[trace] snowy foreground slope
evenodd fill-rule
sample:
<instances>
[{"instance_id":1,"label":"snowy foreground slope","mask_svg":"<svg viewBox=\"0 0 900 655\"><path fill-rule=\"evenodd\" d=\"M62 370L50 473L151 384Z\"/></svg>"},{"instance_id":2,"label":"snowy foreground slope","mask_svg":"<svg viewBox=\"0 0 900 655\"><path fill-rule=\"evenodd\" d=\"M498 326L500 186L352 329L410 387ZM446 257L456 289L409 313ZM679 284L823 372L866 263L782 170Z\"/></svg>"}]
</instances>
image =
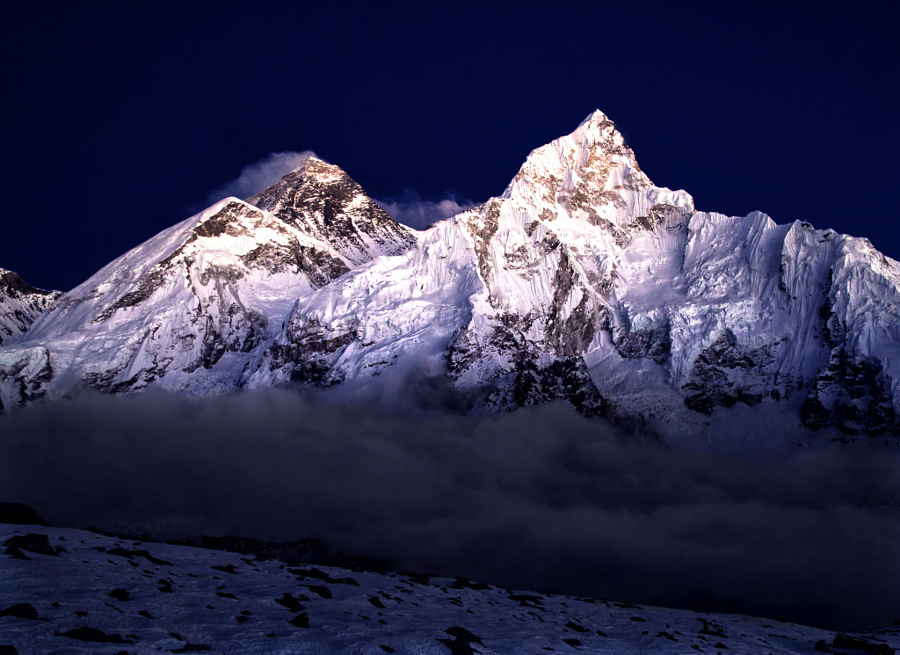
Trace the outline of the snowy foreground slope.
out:
<instances>
[{"instance_id":1,"label":"snowy foreground slope","mask_svg":"<svg viewBox=\"0 0 900 655\"><path fill-rule=\"evenodd\" d=\"M277 560L206 549L126 540L75 529L0 524L0 652L7 654L208 652L221 653L379 653L455 655L478 653L765 653L862 652L889 655L900 645L900 625L845 634L766 619L631 605L619 602L522 592L461 580L285 564Z\"/></svg>"},{"instance_id":2,"label":"snowy foreground slope","mask_svg":"<svg viewBox=\"0 0 900 655\"><path fill-rule=\"evenodd\" d=\"M532 152L503 195L418 233L396 224L339 169L314 158L248 202L229 198L136 248L54 303L19 343L0 349L0 400L7 408L45 395L58 398L82 384L112 392L136 391L152 385L194 394L295 384L327 388L351 398L402 402L423 379L447 398L433 404L478 411L501 411L557 399L566 399L587 415L603 415L676 438L710 434L716 420L737 403L792 415L808 429L832 428L846 435L897 435L900 404L900 264L878 253L869 242L797 222L780 226L759 211L742 218L696 211L688 193L655 186L642 171L613 123L597 110L572 133Z\"/></svg>"}]
</instances>

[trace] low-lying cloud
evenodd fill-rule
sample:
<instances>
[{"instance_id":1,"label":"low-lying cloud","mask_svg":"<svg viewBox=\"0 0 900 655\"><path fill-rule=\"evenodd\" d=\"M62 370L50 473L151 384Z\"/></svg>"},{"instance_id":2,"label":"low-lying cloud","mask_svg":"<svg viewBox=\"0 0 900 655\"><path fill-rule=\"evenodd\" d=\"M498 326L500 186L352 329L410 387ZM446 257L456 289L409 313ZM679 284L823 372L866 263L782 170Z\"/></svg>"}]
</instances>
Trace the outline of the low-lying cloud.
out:
<instances>
[{"instance_id":1,"label":"low-lying cloud","mask_svg":"<svg viewBox=\"0 0 900 655\"><path fill-rule=\"evenodd\" d=\"M230 196L245 199L249 198L278 182L282 177L297 167L310 157L318 157L313 151L307 150L300 152L291 151L271 153L264 158L243 168L238 177L215 190L208 195L207 202L211 204Z\"/></svg>"},{"instance_id":2,"label":"low-lying cloud","mask_svg":"<svg viewBox=\"0 0 900 655\"><path fill-rule=\"evenodd\" d=\"M399 222L415 229L423 229L438 221L448 218L473 207L477 204L466 200L461 200L451 193L444 199L433 201L423 200L413 191L407 190L400 199L375 200L385 211Z\"/></svg>"},{"instance_id":3,"label":"low-lying cloud","mask_svg":"<svg viewBox=\"0 0 900 655\"><path fill-rule=\"evenodd\" d=\"M390 558L398 568L465 576L518 588L723 611L736 611L844 629L892 621L900 604L900 511L900 470L895 456L839 452L804 453L772 467L720 455L680 452L628 439L607 424L582 418L567 405L553 404L495 416L399 416L359 407L335 407L290 392L272 392L194 399L151 392L137 398L89 397L40 404L0 417L0 500L29 503L51 522L171 536L206 533L284 540L318 536L354 554Z\"/></svg>"}]
</instances>

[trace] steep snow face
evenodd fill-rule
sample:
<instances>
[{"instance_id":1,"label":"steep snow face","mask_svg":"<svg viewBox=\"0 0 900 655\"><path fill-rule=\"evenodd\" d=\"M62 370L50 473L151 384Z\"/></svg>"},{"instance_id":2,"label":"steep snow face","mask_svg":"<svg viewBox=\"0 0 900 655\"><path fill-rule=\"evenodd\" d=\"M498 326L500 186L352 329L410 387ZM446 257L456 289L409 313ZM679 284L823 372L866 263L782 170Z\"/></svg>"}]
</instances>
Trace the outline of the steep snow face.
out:
<instances>
[{"instance_id":1,"label":"steep snow face","mask_svg":"<svg viewBox=\"0 0 900 655\"><path fill-rule=\"evenodd\" d=\"M0 268L0 345L8 345L20 339L40 315L62 294L58 291L47 291L33 287L25 282L14 272Z\"/></svg>"},{"instance_id":2,"label":"steep snow face","mask_svg":"<svg viewBox=\"0 0 900 655\"><path fill-rule=\"evenodd\" d=\"M455 331L468 324L472 316L471 299L482 287L477 275L471 246L453 221L440 223L424 234L419 246L397 256L380 258L300 300L271 348L266 350L259 367L247 379L249 386L256 388L291 381L327 386L355 377L378 375L404 354L435 355L440 359Z\"/></svg>"},{"instance_id":3,"label":"steep snow face","mask_svg":"<svg viewBox=\"0 0 900 655\"><path fill-rule=\"evenodd\" d=\"M60 392L80 382L110 392L137 390L153 383L193 393L213 393L235 388L254 353L281 327L298 298L348 272L353 267L384 252L394 252L408 247L416 236L385 215L374 215L375 228L366 224L366 209L371 203L339 168L308 161L302 170L291 173L268 192L268 197L312 195L337 186L355 191L348 201L354 213L351 219L339 213L343 208L328 201L307 210L303 220L288 215L287 219L231 197L161 233L104 268L83 284L63 296L28 335L28 345L2 353L9 372L0 378L0 400L7 405L25 402L52 390ZM24 390L11 372L35 368L42 361L40 384ZM311 235L337 228L350 235L341 250Z\"/></svg>"},{"instance_id":4,"label":"steep snow face","mask_svg":"<svg viewBox=\"0 0 900 655\"><path fill-rule=\"evenodd\" d=\"M896 428L896 411L900 406L900 286L900 264L882 255L866 240L815 231L806 226L802 233L803 245L815 240L817 258L830 265L821 283L825 298L819 309L819 322L822 338L821 351L828 362L818 370L803 408L804 423L813 427L835 425L847 432L867 431L876 433Z\"/></svg>"},{"instance_id":5,"label":"steep snow face","mask_svg":"<svg viewBox=\"0 0 900 655\"><path fill-rule=\"evenodd\" d=\"M481 308L482 320L462 331L451 349L450 366L459 382L483 381L497 374L499 383L486 399L489 406L503 408L577 394L576 406L590 413L608 410L586 373L584 355L620 343L631 353L636 345L624 340L630 328L629 316L621 311L620 294L627 288L659 305L678 270L684 241L683 228L693 211L693 201L687 193L654 186L640 168L611 121L597 110L572 133L532 152L502 197L489 201L479 210L462 215L457 219L473 246L487 294ZM640 327L639 340L649 341L648 350L658 352L657 315Z\"/></svg>"}]
</instances>

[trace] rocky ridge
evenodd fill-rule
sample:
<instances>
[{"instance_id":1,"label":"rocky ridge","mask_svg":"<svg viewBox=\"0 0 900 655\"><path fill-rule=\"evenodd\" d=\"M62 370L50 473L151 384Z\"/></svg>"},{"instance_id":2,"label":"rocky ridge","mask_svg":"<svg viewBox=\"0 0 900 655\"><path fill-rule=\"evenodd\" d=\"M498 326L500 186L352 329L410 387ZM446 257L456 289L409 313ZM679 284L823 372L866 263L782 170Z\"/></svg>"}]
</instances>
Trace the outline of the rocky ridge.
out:
<instances>
[{"instance_id":1,"label":"rocky ridge","mask_svg":"<svg viewBox=\"0 0 900 655\"><path fill-rule=\"evenodd\" d=\"M14 344L21 340L31 326L60 296L61 292L38 289L27 284L17 273L0 268L0 347ZM0 352L0 412L4 407L4 398L14 397L20 402L27 402L43 395L42 386L52 379L52 370L49 366L49 358L46 352L35 353L35 357L28 356L8 358Z\"/></svg>"},{"instance_id":2,"label":"rocky ridge","mask_svg":"<svg viewBox=\"0 0 900 655\"><path fill-rule=\"evenodd\" d=\"M33 287L27 283L15 272L0 268L0 346L14 343L21 338L39 316L62 294L58 291L49 291Z\"/></svg>"}]
</instances>

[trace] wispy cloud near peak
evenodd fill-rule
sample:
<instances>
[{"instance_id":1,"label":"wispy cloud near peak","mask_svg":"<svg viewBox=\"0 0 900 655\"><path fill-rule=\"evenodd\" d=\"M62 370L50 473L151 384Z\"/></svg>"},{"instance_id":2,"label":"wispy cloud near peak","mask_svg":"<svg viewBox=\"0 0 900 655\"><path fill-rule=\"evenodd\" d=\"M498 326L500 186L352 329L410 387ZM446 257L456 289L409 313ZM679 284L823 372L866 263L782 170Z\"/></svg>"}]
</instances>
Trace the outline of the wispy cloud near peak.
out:
<instances>
[{"instance_id":1,"label":"wispy cloud near peak","mask_svg":"<svg viewBox=\"0 0 900 655\"><path fill-rule=\"evenodd\" d=\"M239 176L210 193L207 200L210 205L226 197L232 196L244 199L249 198L279 181L282 177L299 166L310 157L319 157L313 151L308 150L300 152L291 151L271 153L262 159L244 167Z\"/></svg>"},{"instance_id":2,"label":"wispy cloud near peak","mask_svg":"<svg viewBox=\"0 0 900 655\"><path fill-rule=\"evenodd\" d=\"M384 210L399 222L416 229L423 229L438 221L448 218L473 207L477 204L467 200L461 200L454 194L450 193L443 199L434 201L424 200L414 191L408 189L400 199L384 199L376 201Z\"/></svg>"}]
</instances>

